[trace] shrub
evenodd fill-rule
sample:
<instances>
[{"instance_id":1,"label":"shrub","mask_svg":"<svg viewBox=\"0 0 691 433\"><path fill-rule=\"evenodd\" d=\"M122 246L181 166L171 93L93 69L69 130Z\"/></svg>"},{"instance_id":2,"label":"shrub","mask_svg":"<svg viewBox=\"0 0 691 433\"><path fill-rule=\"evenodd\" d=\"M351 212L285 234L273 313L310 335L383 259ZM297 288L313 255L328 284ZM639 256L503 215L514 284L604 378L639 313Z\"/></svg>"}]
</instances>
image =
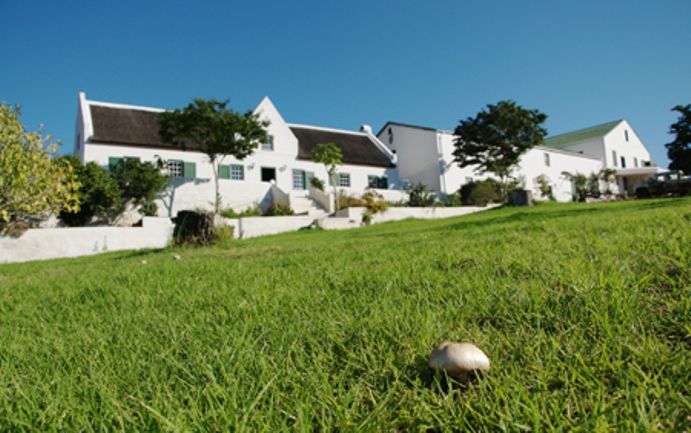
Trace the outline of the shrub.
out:
<instances>
[{"instance_id":1,"label":"shrub","mask_svg":"<svg viewBox=\"0 0 691 433\"><path fill-rule=\"evenodd\" d=\"M214 242L220 242L233 240L234 226L220 226L214 228Z\"/></svg>"},{"instance_id":2,"label":"shrub","mask_svg":"<svg viewBox=\"0 0 691 433\"><path fill-rule=\"evenodd\" d=\"M337 200L338 205L338 209L345 209L351 207L366 207L367 203L361 198L356 197L348 195L345 191L341 191L338 195Z\"/></svg>"},{"instance_id":3,"label":"shrub","mask_svg":"<svg viewBox=\"0 0 691 433\"><path fill-rule=\"evenodd\" d=\"M59 215L60 220L70 226L82 226L88 223L95 217L109 220L117 214L121 209L122 204L121 191L116 181L109 175L107 171L94 162L83 164L76 156L64 156L59 159L72 165L75 177L82 186L78 193L80 207L78 211L63 210Z\"/></svg>"},{"instance_id":4,"label":"shrub","mask_svg":"<svg viewBox=\"0 0 691 433\"><path fill-rule=\"evenodd\" d=\"M223 209L220 213L220 215L226 218L236 218L247 217L262 216L263 214L261 209L257 203L252 206L242 211L238 212L237 213L234 209L230 208Z\"/></svg>"},{"instance_id":5,"label":"shrub","mask_svg":"<svg viewBox=\"0 0 691 433\"><path fill-rule=\"evenodd\" d=\"M265 216L289 216L294 215L294 211L287 205L276 203L270 205L265 214Z\"/></svg>"},{"instance_id":6,"label":"shrub","mask_svg":"<svg viewBox=\"0 0 691 433\"><path fill-rule=\"evenodd\" d=\"M196 210L197 211L180 211L173 220L175 224L173 235L173 241L175 245L182 245L191 244L204 245L208 244L214 240L214 218L212 212Z\"/></svg>"},{"instance_id":7,"label":"shrub","mask_svg":"<svg viewBox=\"0 0 691 433\"><path fill-rule=\"evenodd\" d=\"M158 212L158 207L154 201L150 200L143 203L140 208L139 211L143 216L148 216L150 217L157 216Z\"/></svg>"},{"instance_id":8,"label":"shrub","mask_svg":"<svg viewBox=\"0 0 691 433\"><path fill-rule=\"evenodd\" d=\"M409 196L407 205L411 207L427 207L436 205L437 201L436 194L430 191L427 191L427 187L423 183L419 182L409 186L407 190Z\"/></svg>"},{"instance_id":9,"label":"shrub","mask_svg":"<svg viewBox=\"0 0 691 433\"><path fill-rule=\"evenodd\" d=\"M140 204L155 199L156 195L170 183L171 178L161 173L160 169L150 162L141 162L136 159L126 158L118 165L113 169L112 176L118 184L122 193L122 199L123 203L131 200L136 204Z\"/></svg>"},{"instance_id":10,"label":"shrub","mask_svg":"<svg viewBox=\"0 0 691 433\"><path fill-rule=\"evenodd\" d=\"M536 178L536 182L537 182L541 197L549 199L551 201L555 200L553 193L553 189L549 179L546 175L542 174Z\"/></svg>"},{"instance_id":11,"label":"shrub","mask_svg":"<svg viewBox=\"0 0 691 433\"><path fill-rule=\"evenodd\" d=\"M362 220L363 224L368 225L370 224L374 215L378 213L386 211L389 207L388 203L384 200L382 195L372 190L367 190L362 197L366 204L366 209L362 216Z\"/></svg>"},{"instance_id":12,"label":"shrub","mask_svg":"<svg viewBox=\"0 0 691 433\"><path fill-rule=\"evenodd\" d=\"M323 192L324 190L325 185L324 181L316 177L311 177L310 180L310 185L315 188L318 189Z\"/></svg>"},{"instance_id":13,"label":"shrub","mask_svg":"<svg viewBox=\"0 0 691 433\"><path fill-rule=\"evenodd\" d=\"M461 198L463 204L473 206L485 206L489 203L496 203L501 202L501 187L499 183L491 178L483 181L474 181L463 185L460 190Z\"/></svg>"},{"instance_id":14,"label":"shrub","mask_svg":"<svg viewBox=\"0 0 691 433\"><path fill-rule=\"evenodd\" d=\"M454 207L461 206L462 202L461 199L461 195L460 191L456 191L456 192L446 195L443 200L443 205L447 207Z\"/></svg>"}]
</instances>

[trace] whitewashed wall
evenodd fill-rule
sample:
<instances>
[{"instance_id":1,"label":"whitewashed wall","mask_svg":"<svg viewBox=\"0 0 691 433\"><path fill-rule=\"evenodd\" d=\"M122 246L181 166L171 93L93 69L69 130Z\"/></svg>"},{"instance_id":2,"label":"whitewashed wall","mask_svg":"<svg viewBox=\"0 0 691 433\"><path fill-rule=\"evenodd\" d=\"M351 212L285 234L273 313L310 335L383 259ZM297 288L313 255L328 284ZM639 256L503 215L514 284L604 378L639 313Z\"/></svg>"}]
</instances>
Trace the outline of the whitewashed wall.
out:
<instances>
[{"instance_id":1,"label":"whitewashed wall","mask_svg":"<svg viewBox=\"0 0 691 433\"><path fill-rule=\"evenodd\" d=\"M566 202L572 200L572 183L562 172L579 173L589 176L594 173L598 173L602 167L601 161L597 159L560 151L541 146L531 149L522 156L517 169L512 173L516 177L522 178L525 183L525 188L532 191L535 199L548 199L541 196L537 179L541 175L545 175L553 190L554 198L558 201ZM545 154L549 155L549 167L546 163Z\"/></svg>"},{"instance_id":2,"label":"whitewashed wall","mask_svg":"<svg viewBox=\"0 0 691 433\"><path fill-rule=\"evenodd\" d=\"M22 262L55 258L73 257L97 254L102 252L148 248L165 248L172 236L173 225L169 218L156 218L144 217L142 227L92 227L29 229L18 238L6 237L0 237L0 263Z\"/></svg>"},{"instance_id":3,"label":"whitewashed wall","mask_svg":"<svg viewBox=\"0 0 691 433\"><path fill-rule=\"evenodd\" d=\"M491 209L501 205L492 204L485 207L475 207L471 206L457 207L390 207L385 211L374 215L372 219L372 223L377 223L402 220L410 218L423 219L433 219L455 217L474 213ZM337 217L346 218L356 222L362 222L362 216L366 209L362 207L353 207L341 210L336 215Z\"/></svg>"},{"instance_id":4,"label":"whitewashed wall","mask_svg":"<svg viewBox=\"0 0 691 433\"><path fill-rule=\"evenodd\" d=\"M434 191L440 191L439 168L439 158L435 131L425 130L397 125L390 125L379 133L378 138L387 146L396 152L397 159L398 177L403 182L416 183L421 182ZM393 131L393 141L389 140L388 127Z\"/></svg>"}]
</instances>

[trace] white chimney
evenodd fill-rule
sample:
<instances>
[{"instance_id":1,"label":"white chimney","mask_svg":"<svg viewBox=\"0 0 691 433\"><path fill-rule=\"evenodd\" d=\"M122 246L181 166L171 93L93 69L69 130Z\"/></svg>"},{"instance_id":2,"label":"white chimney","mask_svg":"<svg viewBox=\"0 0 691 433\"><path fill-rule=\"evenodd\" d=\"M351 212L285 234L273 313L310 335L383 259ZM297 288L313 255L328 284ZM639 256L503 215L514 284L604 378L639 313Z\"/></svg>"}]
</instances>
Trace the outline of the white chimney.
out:
<instances>
[{"instance_id":1,"label":"white chimney","mask_svg":"<svg viewBox=\"0 0 691 433\"><path fill-rule=\"evenodd\" d=\"M371 126L367 124L363 124L360 128L360 132L364 132L369 134L371 135L373 134Z\"/></svg>"}]
</instances>

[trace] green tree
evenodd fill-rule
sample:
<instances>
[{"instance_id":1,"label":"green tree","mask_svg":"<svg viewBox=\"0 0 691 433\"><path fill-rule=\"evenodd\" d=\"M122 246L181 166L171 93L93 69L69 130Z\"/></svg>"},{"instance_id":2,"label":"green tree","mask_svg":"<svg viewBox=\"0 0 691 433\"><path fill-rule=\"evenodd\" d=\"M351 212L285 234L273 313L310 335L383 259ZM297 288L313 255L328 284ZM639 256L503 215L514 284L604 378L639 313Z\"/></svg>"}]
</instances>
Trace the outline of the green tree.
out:
<instances>
[{"instance_id":1,"label":"green tree","mask_svg":"<svg viewBox=\"0 0 691 433\"><path fill-rule=\"evenodd\" d=\"M159 114L160 135L163 141L180 146L184 149L190 147L203 153L208 157L213 168L215 191L214 209L216 214L220 213L221 205L221 199L219 191L219 167L225 156L230 155L241 160L253 153L259 143L268 141L268 134L266 128L270 123L261 120L257 114L250 111L243 113L237 112L228 107L228 101L196 99L191 103L181 109L163 112Z\"/></svg>"},{"instance_id":2,"label":"green tree","mask_svg":"<svg viewBox=\"0 0 691 433\"><path fill-rule=\"evenodd\" d=\"M315 146L311 155L313 161L324 165L333 188L336 210L338 210L339 206L337 194L337 188L338 184L336 176L337 167L343 163L342 159L343 157L341 149L334 143L323 143Z\"/></svg>"},{"instance_id":3,"label":"green tree","mask_svg":"<svg viewBox=\"0 0 691 433\"><path fill-rule=\"evenodd\" d=\"M110 219L120 211L122 201L121 197L122 193L116 181L109 175L108 171L102 168L95 161L84 164L75 156L62 156L57 159L62 163L72 165L76 179L81 185L79 193L80 208L76 210L72 209L60 211L59 219L69 226L82 226L90 222L94 216Z\"/></svg>"},{"instance_id":4,"label":"green tree","mask_svg":"<svg viewBox=\"0 0 691 433\"><path fill-rule=\"evenodd\" d=\"M29 227L32 219L51 213L57 213L63 210L79 210L78 194L79 184L73 174L72 165L59 163L52 158L56 153L59 142L53 141L49 135L43 136L41 131L33 132L27 131L19 119L19 108L0 104L0 234L20 233L23 228Z\"/></svg>"},{"instance_id":5,"label":"green tree","mask_svg":"<svg viewBox=\"0 0 691 433\"><path fill-rule=\"evenodd\" d=\"M454 160L460 167L475 166L478 173L492 172L501 179L503 199L507 197L508 189L506 180L510 175L511 171L517 164L520 158L526 151L542 142L547 133L546 129L541 126L546 119L546 115L536 110L525 109L512 101L501 101L496 104L489 104L486 110L481 111L473 118L469 117L465 120L461 120L455 130L455 141Z\"/></svg>"},{"instance_id":6,"label":"green tree","mask_svg":"<svg viewBox=\"0 0 691 433\"><path fill-rule=\"evenodd\" d=\"M677 105L671 110L681 113L676 123L672 124L670 128L670 134L675 134L675 140L665 145L670 163L669 168L675 170L680 170L687 174L691 174L691 104L685 105Z\"/></svg>"},{"instance_id":7,"label":"green tree","mask_svg":"<svg viewBox=\"0 0 691 433\"><path fill-rule=\"evenodd\" d=\"M112 175L120 187L123 204L131 200L133 205L142 207L145 214L156 214L156 206L153 201L159 192L165 188L172 181L171 177L163 174L160 167L148 162L141 162L135 159L123 159L121 163L113 170Z\"/></svg>"}]
</instances>

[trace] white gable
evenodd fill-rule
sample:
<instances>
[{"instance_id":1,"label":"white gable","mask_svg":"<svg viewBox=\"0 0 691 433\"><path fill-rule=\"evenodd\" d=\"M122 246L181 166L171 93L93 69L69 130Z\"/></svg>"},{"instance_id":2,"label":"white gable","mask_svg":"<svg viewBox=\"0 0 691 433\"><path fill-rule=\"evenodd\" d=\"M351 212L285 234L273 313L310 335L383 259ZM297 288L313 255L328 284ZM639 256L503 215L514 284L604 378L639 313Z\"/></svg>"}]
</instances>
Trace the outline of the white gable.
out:
<instances>
[{"instance_id":1,"label":"white gable","mask_svg":"<svg viewBox=\"0 0 691 433\"><path fill-rule=\"evenodd\" d=\"M268 96L266 95L255 109L253 113L259 113L262 120L268 120L270 124L267 129L269 134L274 137L274 154L292 155L296 157L298 153L298 141ZM256 152L258 153L265 152L260 147Z\"/></svg>"}]
</instances>

